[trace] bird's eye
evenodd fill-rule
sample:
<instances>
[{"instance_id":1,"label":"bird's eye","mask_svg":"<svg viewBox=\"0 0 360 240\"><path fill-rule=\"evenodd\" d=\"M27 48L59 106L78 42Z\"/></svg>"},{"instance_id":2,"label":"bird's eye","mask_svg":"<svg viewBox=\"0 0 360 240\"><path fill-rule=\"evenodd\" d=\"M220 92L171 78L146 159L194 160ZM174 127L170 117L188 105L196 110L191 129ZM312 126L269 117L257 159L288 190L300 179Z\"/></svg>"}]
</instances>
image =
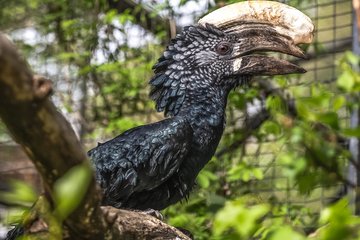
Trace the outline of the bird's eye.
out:
<instances>
[{"instance_id":1,"label":"bird's eye","mask_svg":"<svg viewBox=\"0 0 360 240\"><path fill-rule=\"evenodd\" d=\"M225 55L229 53L232 49L232 48L231 44L226 42L221 42L223 43L219 43L216 47L216 52L221 55Z\"/></svg>"}]
</instances>

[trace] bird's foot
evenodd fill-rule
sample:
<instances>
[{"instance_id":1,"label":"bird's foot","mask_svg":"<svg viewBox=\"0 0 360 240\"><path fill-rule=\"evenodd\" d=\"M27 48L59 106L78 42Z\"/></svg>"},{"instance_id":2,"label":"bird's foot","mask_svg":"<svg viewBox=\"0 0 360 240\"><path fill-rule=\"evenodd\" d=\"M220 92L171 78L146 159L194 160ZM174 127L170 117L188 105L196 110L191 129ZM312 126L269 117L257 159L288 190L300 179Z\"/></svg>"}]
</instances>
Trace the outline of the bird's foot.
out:
<instances>
[{"instance_id":1,"label":"bird's foot","mask_svg":"<svg viewBox=\"0 0 360 240\"><path fill-rule=\"evenodd\" d=\"M160 220L161 221L165 220L164 219L164 218L160 211L159 211L152 209L148 208L150 209L148 209L141 211L139 212L141 212L154 217Z\"/></svg>"}]
</instances>

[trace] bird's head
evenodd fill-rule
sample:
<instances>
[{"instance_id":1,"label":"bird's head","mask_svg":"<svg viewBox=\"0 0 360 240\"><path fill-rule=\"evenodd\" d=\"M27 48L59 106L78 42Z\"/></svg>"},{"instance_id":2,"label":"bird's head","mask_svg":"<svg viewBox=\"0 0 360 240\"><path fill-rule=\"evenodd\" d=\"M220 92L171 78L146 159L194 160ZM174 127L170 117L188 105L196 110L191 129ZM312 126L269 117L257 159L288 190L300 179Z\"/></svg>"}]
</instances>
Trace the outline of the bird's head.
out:
<instances>
[{"instance_id":1,"label":"bird's head","mask_svg":"<svg viewBox=\"0 0 360 240\"><path fill-rule=\"evenodd\" d=\"M211 97L220 93L225 94L230 90L255 75L274 75L296 73L305 73L304 69L287 61L259 54L266 51L278 52L304 58L304 54L297 45L301 43L310 43L312 39L313 25L308 17L298 10L281 3L266 1L247 1L226 6L215 11L200 19L197 25L187 27L172 40L170 44L154 66L155 75L150 81L152 88L150 95L156 102L157 111L165 111L166 115L175 116L183 106L187 99L199 98L200 101L206 101L206 95Z\"/></svg>"}]
</instances>

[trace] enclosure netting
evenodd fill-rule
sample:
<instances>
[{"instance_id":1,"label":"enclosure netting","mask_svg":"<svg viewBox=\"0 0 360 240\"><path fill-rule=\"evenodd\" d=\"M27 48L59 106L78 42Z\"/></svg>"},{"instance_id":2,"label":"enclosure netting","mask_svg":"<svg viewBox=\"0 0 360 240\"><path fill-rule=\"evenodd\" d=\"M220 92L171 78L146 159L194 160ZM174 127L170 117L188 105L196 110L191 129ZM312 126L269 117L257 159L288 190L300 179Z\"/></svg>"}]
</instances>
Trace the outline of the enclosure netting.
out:
<instances>
[{"instance_id":1,"label":"enclosure netting","mask_svg":"<svg viewBox=\"0 0 360 240\"><path fill-rule=\"evenodd\" d=\"M311 95L311 84L319 82L329 84L335 93L338 94L335 82L338 74L337 62L343 55L345 51L352 49L352 2L348 0L336 1L324 0L316 1L297 1L295 6L310 16L315 24L316 29L314 41L316 42L308 49L309 59L300 61L300 63L307 71L307 73L297 78L291 78L291 82L285 86L278 89L291 97L295 88L302 86L302 97L306 97ZM241 158L241 160L252 166L262 169L264 176L262 180L252 179L241 183L241 190L245 193L251 192L257 195L259 199L270 200L275 203L296 205L308 207L314 214L319 213L319 211L335 198L341 186L335 186L324 188L320 186L313 190L311 194L306 196L300 195L282 172L282 168L275 160L280 150L276 140L272 139L266 141L258 142L256 138L249 137ZM16 147L6 139L0 139L0 162L7 162L0 171L0 177L6 178L9 173L17 172L24 175L33 173L26 172L26 169L32 169L32 165L17 167L15 163L18 158L24 158L18 154L12 154ZM240 123L250 114L257 111L262 108L264 104L260 98L259 102L254 105L248 105L247 114L240 113L235 110L229 109L228 120L230 127L237 127L235 123L233 126L230 124L235 122ZM187 17L187 22L191 19L195 20L201 15L205 13L206 9L200 11L193 12L189 11L180 13L173 11L172 13L175 20ZM41 62L42 66L33 70L40 73L49 73L46 69L48 63ZM349 114L345 109L339 112L342 119L349 119ZM143 38L147 31L139 31L133 37ZM282 1L292 5L295 3L294 1ZM310 226L313 219L309 219L309 223L304 225ZM16 151L21 151L18 147Z\"/></svg>"},{"instance_id":2,"label":"enclosure netting","mask_svg":"<svg viewBox=\"0 0 360 240\"><path fill-rule=\"evenodd\" d=\"M333 90L334 96L340 94L337 90L336 81L338 74L338 68L337 63L347 49L351 51L353 38L352 33L352 5L351 1L331 1L325 0L321 1L303 1L295 5L312 18L315 25L315 34L314 43L308 50L309 60L299 62L308 72L297 78L291 78L291 82L285 86L278 89L292 98L294 91L301 89L301 97L305 98L311 95L311 85L321 82L327 84ZM288 205L295 209L297 204L302 211L294 211L287 209L282 213L290 215L294 214L298 216L290 216L290 217L302 219L298 224L303 228L310 228L316 224L316 216L323 208L336 199L344 186L337 185L326 187L319 186L307 195L301 195L288 178L284 176L283 168L278 161L275 161L281 150L276 141L271 140L267 142L259 142L254 138L249 138L245 152L246 158L249 158L248 163L262 169L265 174L263 180L253 180L243 184L244 192L248 191L257 194L259 198L267 201L271 200L276 204ZM349 114L344 108L338 112L340 118L347 122L349 118ZM284 1L291 5L292 1ZM303 218L297 215L304 214Z\"/></svg>"},{"instance_id":3,"label":"enclosure netting","mask_svg":"<svg viewBox=\"0 0 360 240\"><path fill-rule=\"evenodd\" d=\"M328 84L333 91L334 95L338 95L336 84L338 72L337 63L347 49L351 51L353 38L352 35L352 5L351 1L304 1L297 7L307 14L313 21L315 25L315 34L314 43L308 50L309 59L304 61L299 62L308 72L297 78L291 78L291 83L279 89L291 96L294 89L302 85L302 97L305 98L311 95L311 84L322 82ZM272 141L259 143L251 140L248 141L246 155L251 158L251 162L264 169L265 175L264 179L260 180L256 180L246 185L249 191L257 193L268 198L270 196L274 198L276 202L296 204L308 207L318 212L336 197L340 186L336 186L325 188L320 186L313 191L310 195L302 196L293 187L289 182L288 178L283 176L282 168L275 160L281 150L277 148L276 143ZM345 119L349 119L349 113L344 109L339 112L340 118ZM284 1L291 5L292 1Z\"/></svg>"},{"instance_id":4,"label":"enclosure netting","mask_svg":"<svg viewBox=\"0 0 360 240\"><path fill-rule=\"evenodd\" d=\"M336 80L339 73L338 62L343 55L345 51L351 51L353 38L352 31L353 23L352 2L348 0L337 1L331 0L320 0L318 1L280 1L296 7L305 13L313 20L315 27L314 43L307 51L309 59L298 61L308 72L298 77L287 79L288 83L284 86L280 87L273 85L275 91L279 91L290 100L296 102L297 97L305 98L312 95L311 84L322 83L327 84L336 96L340 94L337 90ZM321 210L330 203L336 200L343 192L343 185L326 186L318 186L309 194L300 194L297 189L284 174L283 168L276 159L281 151L281 145L274 139L259 142L256 137L249 137L246 141L246 146L241 150L241 154L235 153L232 158L241 158L238 162L245 163L250 168L254 167L262 170L264 177L260 180L253 177L239 184L240 192L255 194L259 201L267 202L271 201L275 204L285 206L282 214L286 214L290 217L299 219L299 226L303 229L315 227L317 217ZM245 122L248 117L260 111L265 105L265 99L260 99L254 104L248 104L246 114L230 107L227 117L228 127L232 131L236 131L237 126ZM348 122L350 113L342 109L337 113L343 121ZM186 13L191 15L194 20L203 12ZM294 92L300 89L301 93L294 99ZM175 15L175 19L185 17ZM292 209L286 208L288 204ZM218 154L223 150L218 149Z\"/></svg>"}]
</instances>

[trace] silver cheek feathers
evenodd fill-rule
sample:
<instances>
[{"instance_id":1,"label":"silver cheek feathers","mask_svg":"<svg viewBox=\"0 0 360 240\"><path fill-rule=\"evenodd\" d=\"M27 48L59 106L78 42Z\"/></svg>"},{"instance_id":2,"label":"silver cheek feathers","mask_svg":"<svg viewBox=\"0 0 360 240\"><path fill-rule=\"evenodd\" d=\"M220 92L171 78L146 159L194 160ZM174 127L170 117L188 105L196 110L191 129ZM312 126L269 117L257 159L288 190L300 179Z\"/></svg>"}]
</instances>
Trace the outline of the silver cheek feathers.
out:
<instances>
[{"instance_id":1,"label":"silver cheek feathers","mask_svg":"<svg viewBox=\"0 0 360 240\"><path fill-rule=\"evenodd\" d=\"M242 64L242 59L240 58L238 58L234 60L233 65L233 72L237 72L240 68L241 70Z\"/></svg>"}]
</instances>

